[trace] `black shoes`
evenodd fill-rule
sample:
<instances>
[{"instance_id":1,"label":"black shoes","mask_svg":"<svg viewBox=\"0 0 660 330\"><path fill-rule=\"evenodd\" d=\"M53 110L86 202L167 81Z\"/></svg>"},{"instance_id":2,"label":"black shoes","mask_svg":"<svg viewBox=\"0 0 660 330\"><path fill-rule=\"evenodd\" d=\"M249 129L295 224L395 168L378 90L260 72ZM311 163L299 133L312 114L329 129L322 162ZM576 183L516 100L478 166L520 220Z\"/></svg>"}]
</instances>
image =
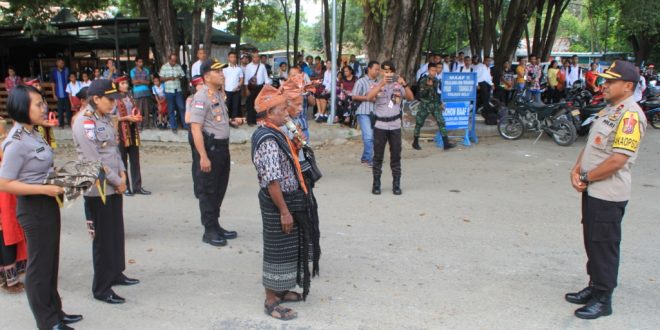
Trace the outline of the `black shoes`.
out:
<instances>
[{"instance_id":1,"label":"black shoes","mask_svg":"<svg viewBox=\"0 0 660 330\"><path fill-rule=\"evenodd\" d=\"M220 227L220 232L221 234L226 240L233 239L237 238L237 232L235 231L230 231L223 229L225 228Z\"/></svg>"},{"instance_id":2,"label":"black shoes","mask_svg":"<svg viewBox=\"0 0 660 330\"><path fill-rule=\"evenodd\" d=\"M373 180L372 190L372 194L376 195L380 195L381 193L381 185L380 176L378 176L374 175Z\"/></svg>"},{"instance_id":3,"label":"black shoes","mask_svg":"<svg viewBox=\"0 0 660 330\"><path fill-rule=\"evenodd\" d=\"M575 311L575 316L582 319L594 319L598 318L602 316L607 316L612 314L611 298L612 294L608 292L599 291L601 292L594 292L591 300L584 307L580 308Z\"/></svg>"},{"instance_id":4,"label":"black shoes","mask_svg":"<svg viewBox=\"0 0 660 330\"><path fill-rule=\"evenodd\" d=\"M55 330L73 330L74 328L68 326L62 322L59 322L50 329Z\"/></svg>"},{"instance_id":5,"label":"black shoes","mask_svg":"<svg viewBox=\"0 0 660 330\"><path fill-rule=\"evenodd\" d=\"M400 187L400 177L395 177L393 180L393 194L396 195L401 195L402 193L402 191Z\"/></svg>"},{"instance_id":6,"label":"black shoes","mask_svg":"<svg viewBox=\"0 0 660 330\"><path fill-rule=\"evenodd\" d=\"M135 191L135 194L147 195L151 195L152 194L151 192L144 189L144 188L140 188Z\"/></svg>"},{"instance_id":7,"label":"black shoes","mask_svg":"<svg viewBox=\"0 0 660 330\"><path fill-rule=\"evenodd\" d=\"M125 303L125 299L121 297L114 293L111 293L111 294L105 297L95 297L95 299L111 304L121 304Z\"/></svg>"},{"instance_id":8,"label":"black shoes","mask_svg":"<svg viewBox=\"0 0 660 330\"><path fill-rule=\"evenodd\" d=\"M206 230L204 234L203 235L202 241L213 246L223 246L227 245L227 241L226 239L219 231L215 230Z\"/></svg>"},{"instance_id":9,"label":"black shoes","mask_svg":"<svg viewBox=\"0 0 660 330\"><path fill-rule=\"evenodd\" d=\"M113 282L113 285L117 285L128 286L139 284L141 282L137 279L132 279L125 276L122 276L122 279L121 279L117 281Z\"/></svg>"},{"instance_id":10,"label":"black shoes","mask_svg":"<svg viewBox=\"0 0 660 330\"><path fill-rule=\"evenodd\" d=\"M420 145L419 144L419 137L414 137L414 142L413 140L412 147L416 150L420 150L422 149Z\"/></svg>"},{"instance_id":11,"label":"black shoes","mask_svg":"<svg viewBox=\"0 0 660 330\"><path fill-rule=\"evenodd\" d=\"M593 293L594 288L592 286L588 286L586 287L580 291L575 293L568 293L565 295L565 299L569 302L575 304L579 304L583 305L586 304L592 299Z\"/></svg>"},{"instance_id":12,"label":"black shoes","mask_svg":"<svg viewBox=\"0 0 660 330\"><path fill-rule=\"evenodd\" d=\"M80 315L69 315L64 313L62 317L61 318L61 322L64 324L70 324L78 322L82 320L84 316Z\"/></svg>"},{"instance_id":13,"label":"black shoes","mask_svg":"<svg viewBox=\"0 0 660 330\"><path fill-rule=\"evenodd\" d=\"M132 191L128 190L127 189L124 193L124 196L129 197L131 197L135 195Z\"/></svg>"}]
</instances>

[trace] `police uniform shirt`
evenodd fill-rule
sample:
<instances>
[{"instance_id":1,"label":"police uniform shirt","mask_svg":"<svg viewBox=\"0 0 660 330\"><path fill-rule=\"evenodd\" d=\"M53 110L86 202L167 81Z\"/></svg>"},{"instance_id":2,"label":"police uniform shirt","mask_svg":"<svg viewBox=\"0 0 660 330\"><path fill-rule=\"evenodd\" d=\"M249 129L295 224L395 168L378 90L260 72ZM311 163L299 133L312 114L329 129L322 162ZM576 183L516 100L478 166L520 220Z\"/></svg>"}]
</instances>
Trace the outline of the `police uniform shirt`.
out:
<instances>
[{"instance_id":1,"label":"police uniform shirt","mask_svg":"<svg viewBox=\"0 0 660 330\"><path fill-rule=\"evenodd\" d=\"M10 131L2 146L4 151L4 155L0 169L0 177L10 180L17 180L24 183L31 184L42 184L47 176L53 169L53 151L36 129L29 131L19 124L16 124Z\"/></svg>"},{"instance_id":2,"label":"police uniform shirt","mask_svg":"<svg viewBox=\"0 0 660 330\"><path fill-rule=\"evenodd\" d=\"M229 139L229 119L226 105L219 91L212 91L206 86L205 86L194 95L191 108L190 123L202 124L202 131L208 134L213 134L215 139Z\"/></svg>"},{"instance_id":3,"label":"police uniform shirt","mask_svg":"<svg viewBox=\"0 0 660 330\"><path fill-rule=\"evenodd\" d=\"M393 117L399 115L401 112L401 104L405 94L405 90L403 86L397 82L393 83L390 83L383 86L377 95L375 102L375 107L374 112L377 117L384 118ZM385 122L377 120L375 126L377 128L384 130L393 130L401 128L401 118L393 121Z\"/></svg>"},{"instance_id":4,"label":"police uniform shirt","mask_svg":"<svg viewBox=\"0 0 660 330\"><path fill-rule=\"evenodd\" d=\"M118 148L118 139L116 131L114 127L112 118L108 115L101 115L95 112L90 104L86 108L82 109L83 113L77 117L73 125L72 131L74 143L78 154L78 159L82 161L100 161L105 169L107 181L109 182L105 189L106 196L116 193L114 187L118 186L122 183L120 173L126 171ZM90 197L97 197L100 195L95 185L84 195Z\"/></svg>"},{"instance_id":5,"label":"police uniform shirt","mask_svg":"<svg viewBox=\"0 0 660 330\"><path fill-rule=\"evenodd\" d=\"M635 103L633 98L629 97L617 105L612 105L605 108L591 126L587 144L582 155L581 164L581 171L590 171L594 169L614 153L619 153L629 156L628 161L621 169L608 178L602 180L589 183L587 190L589 196L607 201L620 202L629 200L631 192L631 167L636 160L640 144L646 130L646 118L639 106Z\"/></svg>"}]
</instances>

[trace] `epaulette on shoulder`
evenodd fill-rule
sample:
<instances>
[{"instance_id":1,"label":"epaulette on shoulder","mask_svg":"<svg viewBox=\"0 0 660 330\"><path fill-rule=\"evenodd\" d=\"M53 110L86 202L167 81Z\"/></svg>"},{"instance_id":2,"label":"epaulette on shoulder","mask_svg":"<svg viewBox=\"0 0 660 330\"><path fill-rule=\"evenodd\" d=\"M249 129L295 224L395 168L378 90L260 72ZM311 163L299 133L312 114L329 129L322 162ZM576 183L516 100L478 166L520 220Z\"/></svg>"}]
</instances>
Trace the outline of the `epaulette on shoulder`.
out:
<instances>
[{"instance_id":1,"label":"epaulette on shoulder","mask_svg":"<svg viewBox=\"0 0 660 330\"><path fill-rule=\"evenodd\" d=\"M23 129L18 129L20 130L16 130L12 136L12 139L16 140L20 140L22 139L22 135Z\"/></svg>"}]
</instances>

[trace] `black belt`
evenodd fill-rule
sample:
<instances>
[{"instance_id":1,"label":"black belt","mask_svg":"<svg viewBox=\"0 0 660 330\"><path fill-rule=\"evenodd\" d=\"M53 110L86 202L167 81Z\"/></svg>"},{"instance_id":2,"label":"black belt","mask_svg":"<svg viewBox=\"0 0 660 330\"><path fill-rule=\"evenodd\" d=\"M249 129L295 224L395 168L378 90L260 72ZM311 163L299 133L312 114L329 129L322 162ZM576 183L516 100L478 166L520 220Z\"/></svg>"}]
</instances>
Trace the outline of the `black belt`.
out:
<instances>
[{"instance_id":1,"label":"black belt","mask_svg":"<svg viewBox=\"0 0 660 330\"><path fill-rule=\"evenodd\" d=\"M403 117L399 113L398 115L390 117L378 117L377 115L376 119L377 121L386 122L390 122L395 121Z\"/></svg>"},{"instance_id":2,"label":"black belt","mask_svg":"<svg viewBox=\"0 0 660 330\"><path fill-rule=\"evenodd\" d=\"M226 139L211 139L207 141L213 146L228 146L229 144L229 140L228 138Z\"/></svg>"}]
</instances>

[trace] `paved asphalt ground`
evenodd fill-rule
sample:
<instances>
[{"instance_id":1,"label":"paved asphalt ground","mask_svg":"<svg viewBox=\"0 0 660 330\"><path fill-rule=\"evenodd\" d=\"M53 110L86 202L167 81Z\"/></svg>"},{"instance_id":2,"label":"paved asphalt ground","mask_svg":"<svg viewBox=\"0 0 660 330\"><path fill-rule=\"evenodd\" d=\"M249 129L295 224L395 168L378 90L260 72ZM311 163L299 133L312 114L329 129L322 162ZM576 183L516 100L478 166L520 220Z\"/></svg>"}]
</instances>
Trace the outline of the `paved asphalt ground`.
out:
<instances>
[{"instance_id":1,"label":"paved asphalt ground","mask_svg":"<svg viewBox=\"0 0 660 330\"><path fill-rule=\"evenodd\" d=\"M472 147L444 152L425 142L423 151L414 151L406 141L403 156L403 196L392 196L389 168L384 175L383 196L370 195L371 170L359 165L360 142L318 148L319 163L325 175L315 190L320 204L323 255L320 277L313 280L308 302L289 306L298 310L299 319L285 323L264 316L261 280L262 240L255 171L251 163L248 145L232 146L232 166L230 184L222 210L222 226L239 231L239 238L220 249L202 243L197 203L192 194L189 150L184 146L149 145L142 148L143 180L153 195L125 198L127 275L142 280L139 286L115 288L128 302L114 307L94 300L91 293L92 268L90 239L86 235L81 200L67 205L62 213L62 238L59 288L66 313L82 313L86 319L74 326L79 329L521 329L660 329L660 222L660 131L650 128L633 173L633 196L624 219L620 284L614 295L614 315L589 322L573 317L575 306L564 301L563 294L583 287L587 281L579 211L580 197L570 186L568 172L584 143L583 137L572 147L561 147L544 137L535 145L531 136L513 142L491 137ZM0 294L0 329L33 329L35 324L24 295ZM59 151L58 162L73 158L73 151L65 147Z\"/></svg>"}]
</instances>

